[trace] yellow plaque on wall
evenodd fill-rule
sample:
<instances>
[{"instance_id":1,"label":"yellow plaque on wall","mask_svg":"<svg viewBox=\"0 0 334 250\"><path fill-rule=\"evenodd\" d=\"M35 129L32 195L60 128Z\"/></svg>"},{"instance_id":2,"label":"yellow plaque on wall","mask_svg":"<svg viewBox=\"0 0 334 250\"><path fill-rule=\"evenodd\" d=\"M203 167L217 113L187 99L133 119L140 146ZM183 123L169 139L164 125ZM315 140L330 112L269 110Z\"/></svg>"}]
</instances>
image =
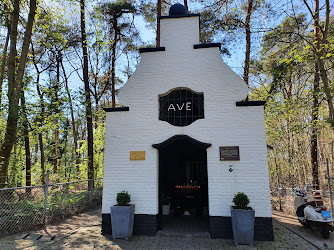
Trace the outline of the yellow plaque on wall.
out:
<instances>
[{"instance_id":1,"label":"yellow plaque on wall","mask_svg":"<svg viewBox=\"0 0 334 250\"><path fill-rule=\"evenodd\" d=\"M130 151L130 160L145 160L145 151Z\"/></svg>"}]
</instances>

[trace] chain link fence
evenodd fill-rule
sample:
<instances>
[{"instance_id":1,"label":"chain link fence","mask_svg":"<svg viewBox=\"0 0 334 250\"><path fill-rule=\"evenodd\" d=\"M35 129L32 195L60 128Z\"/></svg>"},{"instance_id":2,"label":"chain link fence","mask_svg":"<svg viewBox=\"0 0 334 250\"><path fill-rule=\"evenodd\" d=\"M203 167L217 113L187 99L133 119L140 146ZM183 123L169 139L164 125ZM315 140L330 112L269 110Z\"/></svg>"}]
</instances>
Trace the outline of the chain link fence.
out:
<instances>
[{"instance_id":1,"label":"chain link fence","mask_svg":"<svg viewBox=\"0 0 334 250\"><path fill-rule=\"evenodd\" d=\"M272 187L271 190L271 205L273 210L283 211L284 212L290 214L295 215L294 198L295 194L293 188L286 188L284 187L277 189L277 187ZM327 208L331 210L330 194L329 191L325 190L321 190L321 192L324 204ZM312 195L312 190L314 189L307 189L307 193L311 195Z\"/></svg>"},{"instance_id":2,"label":"chain link fence","mask_svg":"<svg viewBox=\"0 0 334 250\"><path fill-rule=\"evenodd\" d=\"M271 188L271 205L273 210L283 211L283 212L291 214L295 214L294 205L294 193L292 188L279 188L277 191L277 188Z\"/></svg>"},{"instance_id":3,"label":"chain link fence","mask_svg":"<svg viewBox=\"0 0 334 250\"><path fill-rule=\"evenodd\" d=\"M59 221L72 215L100 207L102 202L102 178L91 180L84 180L62 183L49 184L47 180L45 185L26 187L8 188L0 189L0 236L7 235L23 231L39 228L44 225ZM95 188L91 191L88 190L88 183L94 183Z\"/></svg>"}]
</instances>

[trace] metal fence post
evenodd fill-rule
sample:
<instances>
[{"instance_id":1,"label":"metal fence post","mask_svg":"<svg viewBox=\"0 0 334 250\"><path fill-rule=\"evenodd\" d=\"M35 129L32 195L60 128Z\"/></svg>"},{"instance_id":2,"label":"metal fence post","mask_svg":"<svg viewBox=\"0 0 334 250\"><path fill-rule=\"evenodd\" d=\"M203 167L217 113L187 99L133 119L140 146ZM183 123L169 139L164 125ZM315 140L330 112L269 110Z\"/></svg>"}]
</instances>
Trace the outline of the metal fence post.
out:
<instances>
[{"instance_id":1,"label":"metal fence post","mask_svg":"<svg viewBox=\"0 0 334 250\"><path fill-rule=\"evenodd\" d=\"M43 217L42 215L43 221L43 226L45 226L46 218L46 211L47 205L48 193L49 179L49 175L50 171L48 169L46 175L45 191L45 197L43 211Z\"/></svg>"},{"instance_id":2,"label":"metal fence post","mask_svg":"<svg viewBox=\"0 0 334 250\"><path fill-rule=\"evenodd\" d=\"M277 189L278 193L279 205L279 211L283 212L281 197L280 190L279 174L278 166L276 161L276 157L275 159L276 170L277 178Z\"/></svg>"},{"instance_id":3,"label":"metal fence post","mask_svg":"<svg viewBox=\"0 0 334 250\"><path fill-rule=\"evenodd\" d=\"M331 209L331 213L333 217L333 205L332 194L331 183L331 179L329 169L329 160L327 157L326 161L327 165L327 170L328 184L329 194Z\"/></svg>"}]
</instances>

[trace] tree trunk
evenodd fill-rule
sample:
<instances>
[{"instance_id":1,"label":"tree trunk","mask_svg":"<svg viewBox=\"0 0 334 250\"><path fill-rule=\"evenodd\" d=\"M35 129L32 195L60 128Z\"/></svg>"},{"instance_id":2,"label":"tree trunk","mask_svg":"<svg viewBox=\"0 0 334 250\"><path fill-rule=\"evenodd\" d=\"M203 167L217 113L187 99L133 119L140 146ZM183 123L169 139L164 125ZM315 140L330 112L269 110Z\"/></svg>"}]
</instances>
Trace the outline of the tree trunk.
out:
<instances>
[{"instance_id":1,"label":"tree trunk","mask_svg":"<svg viewBox=\"0 0 334 250\"><path fill-rule=\"evenodd\" d=\"M116 102L115 85L115 70L116 54L116 50L118 35L118 30L117 17L114 17L113 27L114 31L114 39L112 47L112 80L112 107L114 107L116 106Z\"/></svg>"},{"instance_id":2,"label":"tree trunk","mask_svg":"<svg viewBox=\"0 0 334 250\"><path fill-rule=\"evenodd\" d=\"M188 11L188 1L186 0L184 0L184 6L186 7L187 13Z\"/></svg>"},{"instance_id":3,"label":"tree trunk","mask_svg":"<svg viewBox=\"0 0 334 250\"><path fill-rule=\"evenodd\" d=\"M96 74L94 77L94 90L93 95L95 102L95 130L97 129L98 125L98 111L99 103L98 105L99 101L99 94L97 89L98 83L98 77ZM110 80L109 73L108 74L108 81ZM110 63L108 68L110 69ZM98 72L97 70L96 72ZM102 94L101 95L102 97Z\"/></svg>"},{"instance_id":4,"label":"tree trunk","mask_svg":"<svg viewBox=\"0 0 334 250\"><path fill-rule=\"evenodd\" d=\"M88 148L88 179L94 179L94 175L93 154L93 129L92 114L91 103L89 83L88 68L88 59L87 44L85 26L85 0L80 0L81 18L80 17L81 25L81 34L83 54L83 59L84 63L83 68L83 76L85 88L85 100L86 112L87 126ZM94 181L92 180L88 182L88 189L93 191L94 187Z\"/></svg>"},{"instance_id":5,"label":"tree trunk","mask_svg":"<svg viewBox=\"0 0 334 250\"><path fill-rule=\"evenodd\" d=\"M248 0L248 5L245 23L246 41L246 50L245 54L244 71L243 78L246 84L249 85L249 70L250 58L251 40L250 21L251 16L252 12L253 4L253 0ZM246 99L247 101L248 99L248 95Z\"/></svg>"},{"instance_id":6,"label":"tree trunk","mask_svg":"<svg viewBox=\"0 0 334 250\"><path fill-rule=\"evenodd\" d=\"M63 73L65 80L65 87L68 97L69 104L70 106L71 120L72 130L74 142L75 159L75 163L77 174L78 179L80 179L80 173L79 162L80 164L79 158L78 145L77 138L77 134L75 120L74 116L73 105L70 91L68 85L68 78L67 78L65 69L63 63L63 61L61 61L61 65Z\"/></svg>"},{"instance_id":7,"label":"tree trunk","mask_svg":"<svg viewBox=\"0 0 334 250\"><path fill-rule=\"evenodd\" d=\"M19 9L19 1L14 1L13 6L10 42L10 50L8 60L8 104L9 106L8 111L7 124L4 141L0 150L0 187L4 187L7 180L9 161L14 142L15 144L17 133L17 125L19 112L19 98L21 91L21 83L23 79L27 58L28 51L31 38L33 25L37 6L36 0L30 0L30 9L22 45L21 54L18 67L16 72L16 63L17 49L16 49L18 33Z\"/></svg>"},{"instance_id":8,"label":"tree trunk","mask_svg":"<svg viewBox=\"0 0 334 250\"><path fill-rule=\"evenodd\" d=\"M97 97L95 99L95 131L98 127L98 123L99 117L98 118L99 105L99 101Z\"/></svg>"},{"instance_id":9,"label":"tree trunk","mask_svg":"<svg viewBox=\"0 0 334 250\"><path fill-rule=\"evenodd\" d=\"M46 174L45 167L45 159L44 146L42 133L40 133L42 132L38 133L38 138L40 147L41 157L41 182L43 186L45 183L45 172Z\"/></svg>"},{"instance_id":10,"label":"tree trunk","mask_svg":"<svg viewBox=\"0 0 334 250\"><path fill-rule=\"evenodd\" d=\"M321 80L322 80L324 87L324 91L326 96L326 100L328 105L329 113L329 122L332 128L334 128L334 113L333 100L331 92L331 88L324 62L324 58L326 58L326 56L323 48L319 50L317 49L319 44L320 47L318 48L322 48L321 47L320 41L323 45L324 44L328 43L327 39L328 29L329 31L330 15L330 10L331 12L329 0L326 0L326 8L324 28L322 31L322 41L319 39L320 42L317 45L314 52L316 56L317 60L317 62ZM312 11L306 0L302 0L308 9L314 20L314 24L318 23L317 24L317 28L321 30L319 24L319 11L315 11L315 15ZM318 2L316 4L319 6Z\"/></svg>"},{"instance_id":11,"label":"tree trunk","mask_svg":"<svg viewBox=\"0 0 334 250\"><path fill-rule=\"evenodd\" d=\"M322 50L318 53L317 58L318 58L317 61L319 69L321 79L324 85L324 89L328 106L329 110L329 121L332 128L334 128L334 111L332 94L331 93L331 89L324 63L323 62L324 52L323 54Z\"/></svg>"},{"instance_id":12,"label":"tree trunk","mask_svg":"<svg viewBox=\"0 0 334 250\"><path fill-rule=\"evenodd\" d=\"M39 129L40 129L42 128L45 115L45 106L42 92L41 92L39 83L40 77L40 73L36 64L34 64L36 69L37 75L36 85L38 96L39 94L41 108L39 117L38 122ZM40 148L41 158L41 182L44 186L45 182L45 173L46 175L45 168L45 156L44 149L43 136L43 132L40 130L38 132L38 139Z\"/></svg>"},{"instance_id":13,"label":"tree trunk","mask_svg":"<svg viewBox=\"0 0 334 250\"><path fill-rule=\"evenodd\" d=\"M1 109L2 97L2 89L3 81L5 77L5 72L7 57L7 53L9 41L10 35L10 26L8 26L7 36L5 42L3 53L2 64L1 62L0 79L0 107Z\"/></svg>"},{"instance_id":14,"label":"tree trunk","mask_svg":"<svg viewBox=\"0 0 334 250\"><path fill-rule=\"evenodd\" d=\"M57 81L53 88L54 92L53 94L54 98L53 97L54 101L53 102L55 106L55 109L56 119L58 118L59 110L59 103L58 92L60 88L60 66L61 54L58 50L57 57L56 76ZM58 169L58 152L59 132L59 128L58 121L57 119L56 121L55 134L55 138L54 157L54 167L53 172L56 173L57 173Z\"/></svg>"},{"instance_id":15,"label":"tree trunk","mask_svg":"<svg viewBox=\"0 0 334 250\"><path fill-rule=\"evenodd\" d=\"M59 133L58 124L55 129L54 140L55 140L54 153L54 164L53 173L57 173L58 171L58 145Z\"/></svg>"},{"instance_id":16,"label":"tree trunk","mask_svg":"<svg viewBox=\"0 0 334 250\"><path fill-rule=\"evenodd\" d=\"M319 189L319 180L318 157L318 131L319 109L319 99L318 101L319 94L319 86L320 80L319 69L318 64L316 59L315 64L315 70L313 88L313 100L312 115L311 146L311 157L312 171L313 183L314 189ZM316 43L316 47L318 51L320 49L319 28L319 0L315 0L315 8L314 31L314 36Z\"/></svg>"},{"instance_id":17,"label":"tree trunk","mask_svg":"<svg viewBox=\"0 0 334 250\"><path fill-rule=\"evenodd\" d=\"M9 187L17 187L17 182L16 178L17 170L17 163L18 161L16 160L17 156L17 144L14 144L13 149L14 160L12 166L10 176L11 176L11 180L7 180L9 181Z\"/></svg>"},{"instance_id":18,"label":"tree trunk","mask_svg":"<svg viewBox=\"0 0 334 250\"><path fill-rule=\"evenodd\" d=\"M22 88L21 103L23 114L23 124L22 122L23 128L23 132L25 144L25 154L26 172L26 186L31 186L31 160L30 145L29 134L28 121L26 104L25 99L24 91ZM28 193L30 193L31 189L27 189Z\"/></svg>"},{"instance_id":19,"label":"tree trunk","mask_svg":"<svg viewBox=\"0 0 334 250\"><path fill-rule=\"evenodd\" d=\"M156 37L157 35L156 40L156 47L160 47L160 18L159 18L161 15L161 0L158 0L157 7L157 32Z\"/></svg>"}]
</instances>

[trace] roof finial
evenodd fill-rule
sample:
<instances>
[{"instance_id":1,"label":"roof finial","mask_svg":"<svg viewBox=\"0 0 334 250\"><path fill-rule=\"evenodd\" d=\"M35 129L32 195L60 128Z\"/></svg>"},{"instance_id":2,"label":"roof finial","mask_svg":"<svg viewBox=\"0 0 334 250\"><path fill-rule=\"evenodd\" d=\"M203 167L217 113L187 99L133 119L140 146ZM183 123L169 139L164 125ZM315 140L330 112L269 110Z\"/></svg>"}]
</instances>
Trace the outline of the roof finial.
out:
<instances>
[{"instance_id":1,"label":"roof finial","mask_svg":"<svg viewBox=\"0 0 334 250\"><path fill-rule=\"evenodd\" d=\"M178 16L187 15L188 13L187 8L183 5L179 3L172 5L170 8L169 12L169 16Z\"/></svg>"}]
</instances>

